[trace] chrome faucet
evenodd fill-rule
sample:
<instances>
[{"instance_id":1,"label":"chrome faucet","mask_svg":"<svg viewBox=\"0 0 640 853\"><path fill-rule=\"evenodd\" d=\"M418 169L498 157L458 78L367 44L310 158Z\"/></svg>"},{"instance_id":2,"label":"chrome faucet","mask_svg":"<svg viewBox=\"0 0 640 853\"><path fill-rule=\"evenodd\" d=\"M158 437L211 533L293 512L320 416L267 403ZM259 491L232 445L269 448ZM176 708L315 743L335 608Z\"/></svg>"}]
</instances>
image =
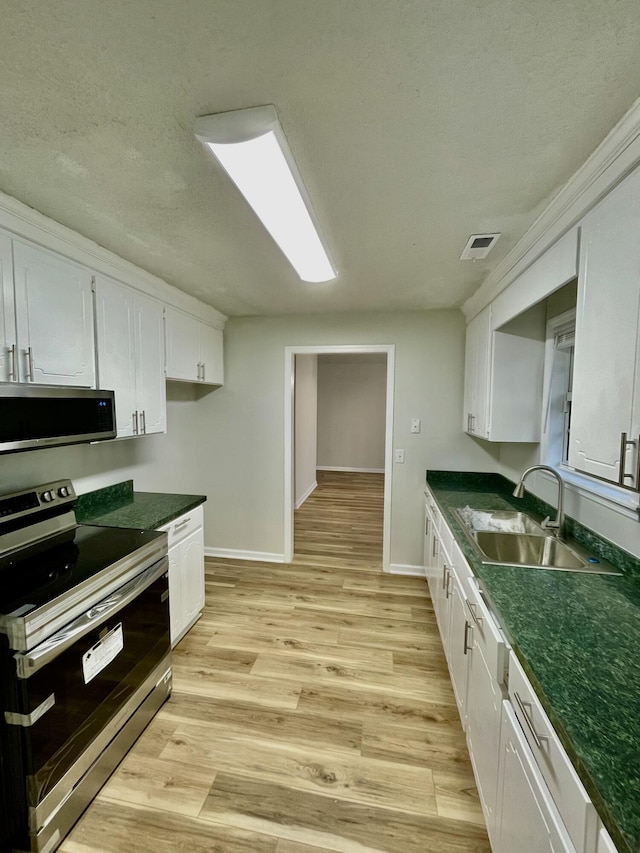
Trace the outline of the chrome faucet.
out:
<instances>
[{"instance_id":1,"label":"chrome faucet","mask_svg":"<svg viewBox=\"0 0 640 853\"><path fill-rule=\"evenodd\" d=\"M539 470L544 470L554 475L558 482L558 491L557 514L555 521L551 521L549 517L545 518L542 523L542 527L551 531L551 533L560 539L564 539L565 529L565 522L563 505L564 501L564 481L558 471L552 467L545 465L534 465L523 472L518 483L513 492L513 496L517 498L522 498L524 494L524 482L527 476L534 471Z\"/></svg>"}]
</instances>

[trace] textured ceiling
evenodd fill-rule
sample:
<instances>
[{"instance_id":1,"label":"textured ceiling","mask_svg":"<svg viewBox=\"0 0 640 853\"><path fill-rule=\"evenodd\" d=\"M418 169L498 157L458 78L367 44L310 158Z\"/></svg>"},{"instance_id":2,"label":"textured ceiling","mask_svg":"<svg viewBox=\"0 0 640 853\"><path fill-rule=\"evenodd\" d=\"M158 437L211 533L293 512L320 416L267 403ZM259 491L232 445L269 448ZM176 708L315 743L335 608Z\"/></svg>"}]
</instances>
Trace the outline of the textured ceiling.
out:
<instances>
[{"instance_id":1,"label":"textured ceiling","mask_svg":"<svg viewBox=\"0 0 640 853\"><path fill-rule=\"evenodd\" d=\"M640 94L640 17L635 0L302 0L0 0L0 189L230 315L347 310L407 310L461 305L530 225L553 192L567 180ZM195 140L192 130L196 116L267 103L275 104L340 272L336 281L322 286L301 283L236 191ZM472 263L457 260L469 234L497 230L504 234L487 261Z\"/></svg>"}]
</instances>

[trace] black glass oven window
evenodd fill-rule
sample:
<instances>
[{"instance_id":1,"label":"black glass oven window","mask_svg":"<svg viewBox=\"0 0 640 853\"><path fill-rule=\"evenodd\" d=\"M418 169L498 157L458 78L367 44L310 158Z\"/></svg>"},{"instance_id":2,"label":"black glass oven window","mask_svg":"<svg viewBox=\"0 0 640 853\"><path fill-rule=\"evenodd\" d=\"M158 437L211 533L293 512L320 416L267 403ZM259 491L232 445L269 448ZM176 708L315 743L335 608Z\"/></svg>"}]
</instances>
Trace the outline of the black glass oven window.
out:
<instances>
[{"instance_id":1,"label":"black glass oven window","mask_svg":"<svg viewBox=\"0 0 640 853\"><path fill-rule=\"evenodd\" d=\"M40 398L34 397L8 397L0 399L0 443L33 440L80 435L96 435L113 432L114 417L112 397L73 398L63 397L59 399L53 397Z\"/></svg>"},{"instance_id":2,"label":"black glass oven window","mask_svg":"<svg viewBox=\"0 0 640 853\"><path fill-rule=\"evenodd\" d=\"M95 629L27 679L18 681L19 700L22 713L30 713L51 695L55 694L55 704L32 726L23 730L25 770L32 777L34 797L37 803L50 791L91 742L133 695L170 650L167 576L163 575L122 610L97 625ZM85 684L83 671L83 655L107 633L122 623L124 647L106 667Z\"/></svg>"}]
</instances>

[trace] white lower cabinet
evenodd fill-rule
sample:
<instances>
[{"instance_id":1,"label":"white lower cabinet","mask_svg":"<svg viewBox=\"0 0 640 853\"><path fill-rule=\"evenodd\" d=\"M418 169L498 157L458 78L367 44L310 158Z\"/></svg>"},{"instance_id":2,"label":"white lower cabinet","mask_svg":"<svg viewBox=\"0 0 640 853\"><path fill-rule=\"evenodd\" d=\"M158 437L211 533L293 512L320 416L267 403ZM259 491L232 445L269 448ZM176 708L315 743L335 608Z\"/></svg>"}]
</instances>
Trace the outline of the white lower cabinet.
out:
<instances>
[{"instance_id":1,"label":"white lower cabinet","mask_svg":"<svg viewBox=\"0 0 640 853\"><path fill-rule=\"evenodd\" d=\"M449 596L450 606L448 643L445 652L447 657L452 685L463 729L466 729L468 682L468 663L470 627L468 614L466 609L463 582L464 578L459 575L460 568L454 564L450 573L449 582Z\"/></svg>"},{"instance_id":2,"label":"white lower cabinet","mask_svg":"<svg viewBox=\"0 0 640 853\"><path fill-rule=\"evenodd\" d=\"M470 641L465 635L465 646L468 650L466 736L481 803L490 839L494 839L495 829L502 700L505 665L505 643L500 631L482 599L474 580L469 578L465 603L467 614L466 632L470 635Z\"/></svg>"},{"instance_id":3,"label":"white lower cabinet","mask_svg":"<svg viewBox=\"0 0 640 853\"><path fill-rule=\"evenodd\" d=\"M492 844L493 853L568 853L577 853L574 847L530 751L510 702L505 701L502 706L502 720L500 746L501 756L497 811Z\"/></svg>"},{"instance_id":4,"label":"white lower cabinet","mask_svg":"<svg viewBox=\"0 0 640 853\"><path fill-rule=\"evenodd\" d=\"M199 618L204 604L205 587L204 582L204 559L203 514L202 507L197 507L161 528L169 536L169 581L171 640L172 648L180 640Z\"/></svg>"},{"instance_id":5,"label":"white lower cabinet","mask_svg":"<svg viewBox=\"0 0 640 853\"><path fill-rule=\"evenodd\" d=\"M493 853L617 853L611 838L599 822L596 811L520 663L508 645L481 592L478 580L473 574L428 487L425 491L425 571L461 720L463 726Z\"/></svg>"}]
</instances>

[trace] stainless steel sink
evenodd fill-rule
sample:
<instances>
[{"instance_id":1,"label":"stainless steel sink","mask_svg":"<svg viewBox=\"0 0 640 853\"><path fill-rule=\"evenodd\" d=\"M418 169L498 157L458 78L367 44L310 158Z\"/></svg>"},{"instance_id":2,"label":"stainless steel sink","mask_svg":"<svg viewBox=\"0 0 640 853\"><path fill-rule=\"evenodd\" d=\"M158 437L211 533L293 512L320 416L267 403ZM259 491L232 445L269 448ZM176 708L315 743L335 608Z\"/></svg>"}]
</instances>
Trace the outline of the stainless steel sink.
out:
<instances>
[{"instance_id":1,"label":"stainless steel sink","mask_svg":"<svg viewBox=\"0 0 640 853\"><path fill-rule=\"evenodd\" d=\"M487 532L480 531L475 534L474 538L478 548L489 562L511 565L529 566L562 569L585 569L589 564L566 545L552 536Z\"/></svg>"},{"instance_id":2,"label":"stainless steel sink","mask_svg":"<svg viewBox=\"0 0 640 853\"><path fill-rule=\"evenodd\" d=\"M483 562L497 565L541 568L557 570L612 574L622 574L607 562L593 557L573 540L570 545L546 533L544 529L526 514L513 511L478 511L476 516L471 517L469 512L455 510L462 523L467 536ZM526 532L504 532L494 528L505 523L509 524L514 523ZM495 529L482 529L490 526Z\"/></svg>"}]
</instances>

